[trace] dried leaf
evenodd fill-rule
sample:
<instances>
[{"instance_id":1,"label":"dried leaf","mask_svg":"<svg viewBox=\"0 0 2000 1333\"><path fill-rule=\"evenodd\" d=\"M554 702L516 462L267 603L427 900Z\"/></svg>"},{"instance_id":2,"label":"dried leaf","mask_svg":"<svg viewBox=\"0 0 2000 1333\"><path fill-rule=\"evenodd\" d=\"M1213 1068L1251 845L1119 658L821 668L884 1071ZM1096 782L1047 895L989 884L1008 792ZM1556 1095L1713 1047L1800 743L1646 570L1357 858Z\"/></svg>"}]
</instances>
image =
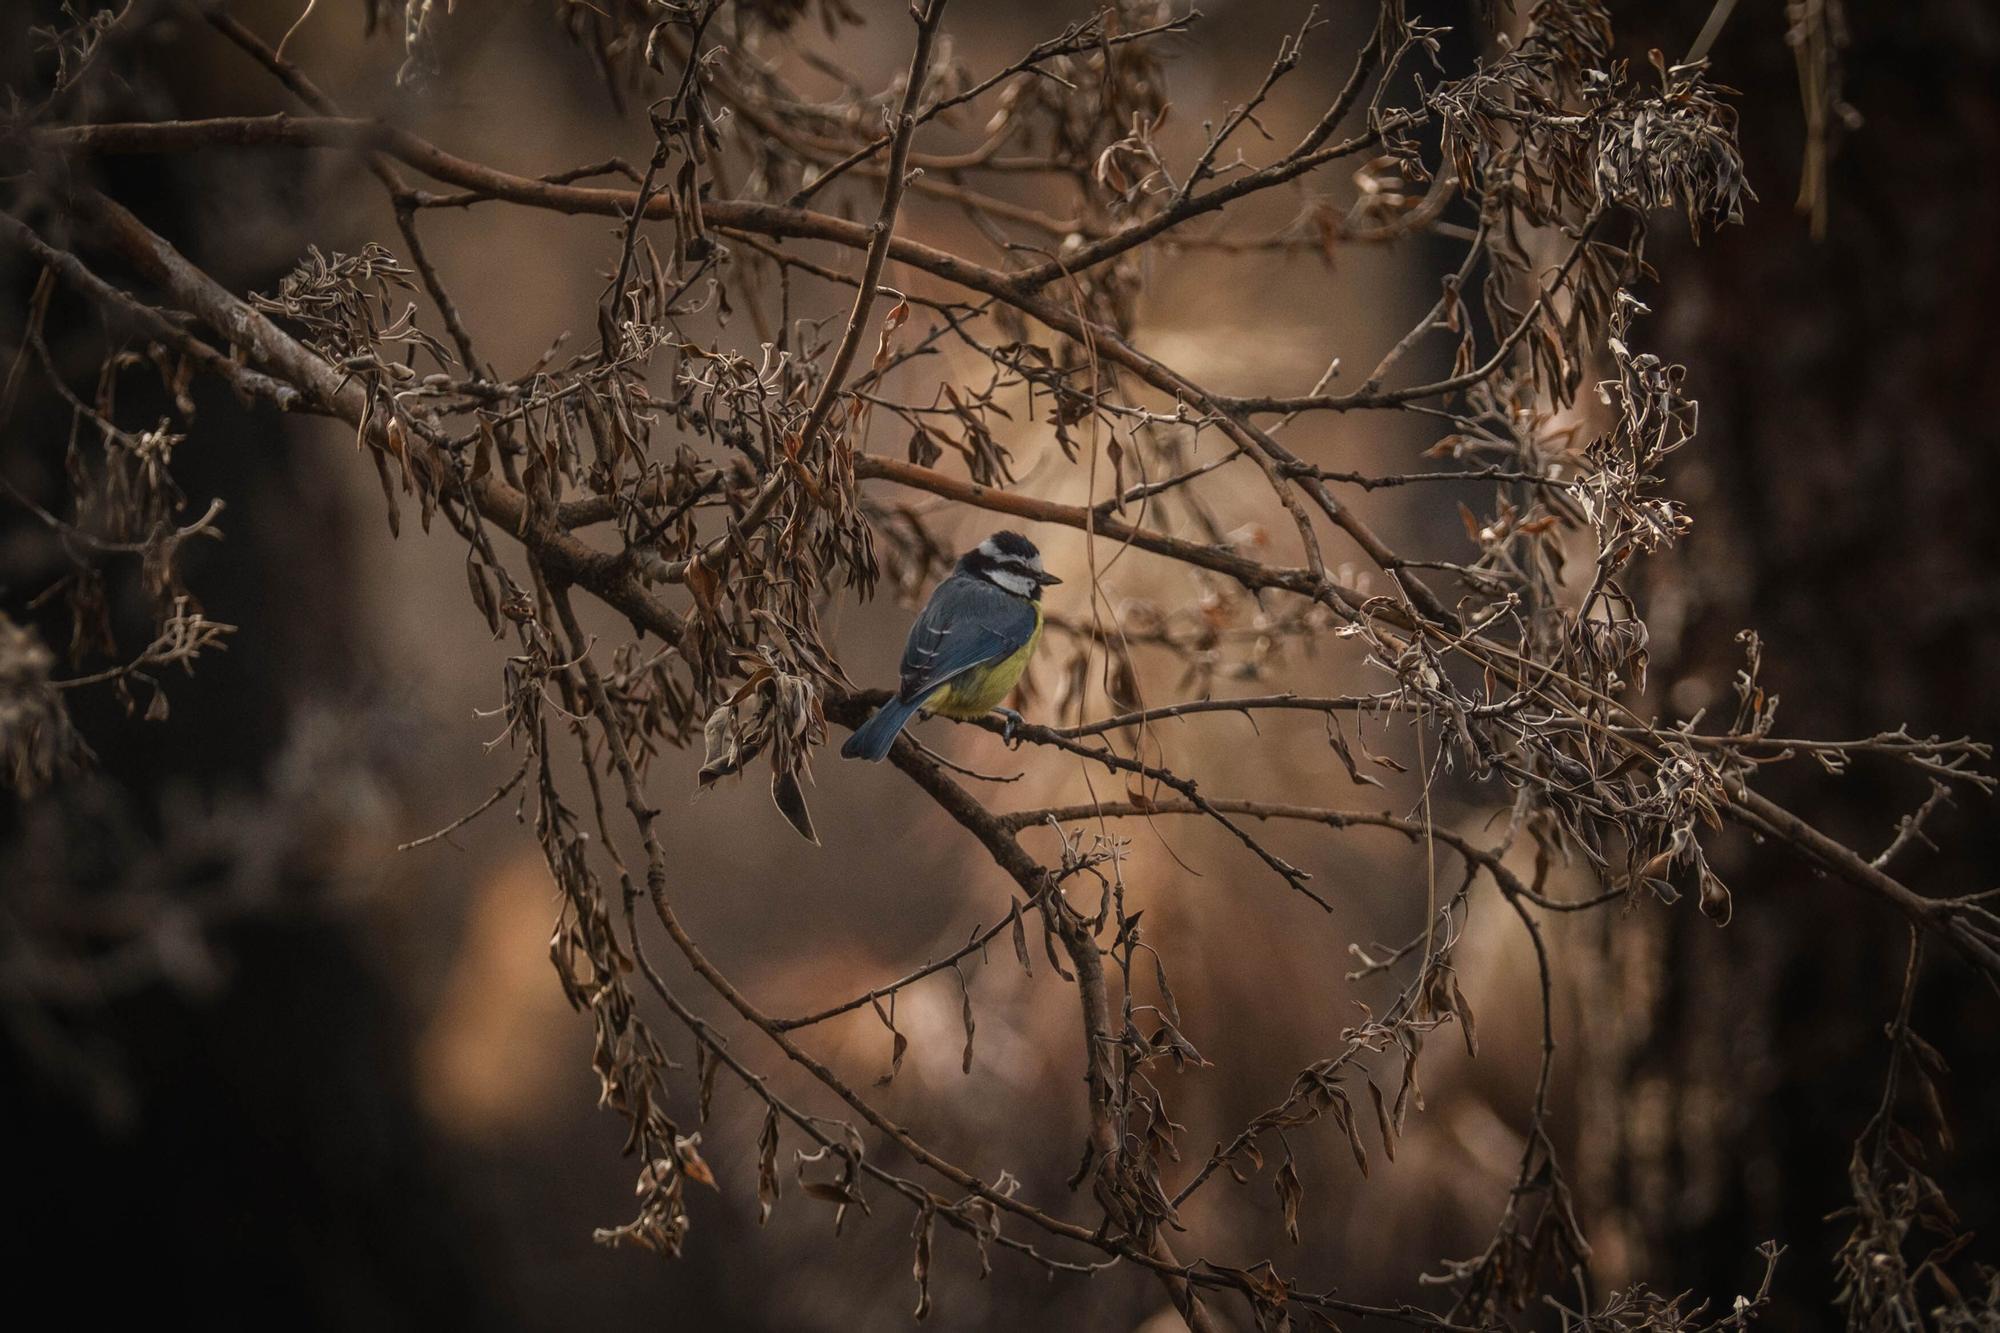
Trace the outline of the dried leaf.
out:
<instances>
[{"instance_id":1,"label":"dried leaf","mask_svg":"<svg viewBox=\"0 0 2000 1333\"><path fill-rule=\"evenodd\" d=\"M810 1197L846 1206L862 1204L862 1199L846 1184L838 1182L805 1181L801 1183L803 1193Z\"/></svg>"},{"instance_id":2,"label":"dried leaf","mask_svg":"<svg viewBox=\"0 0 2000 1333\"><path fill-rule=\"evenodd\" d=\"M1395 1150L1394 1146L1396 1135L1385 1107L1384 1096L1378 1086L1370 1079L1367 1083L1385 1153L1389 1161L1393 1162L1395 1158Z\"/></svg>"},{"instance_id":3,"label":"dried leaf","mask_svg":"<svg viewBox=\"0 0 2000 1333\"><path fill-rule=\"evenodd\" d=\"M690 1179L720 1191L712 1172L697 1150L699 1135L676 1137L675 1149L682 1170Z\"/></svg>"},{"instance_id":4,"label":"dried leaf","mask_svg":"<svg viewBox=\"0 0 2000 1333\"><path fill-rule=\"evenodd\" d=\"M768 1222L776 1200L782 1195L781 1183L776 1167L780 1135L777 1110L775 1106L768 1106L759 1138L759 1170L758 1189L760 1226Z\"/></svg>"},{"instance_id":5,"label":"dried leaf","mask_svg":"<svg viewBox=\"0 0 2000 1333\"><path fill-rule=\"evenodd\" d=\"M488 624L490 632L497 638L501 630L499 601L492 588L486 568L474 558L469 548L466 568L469 589L476 606Z\"/></svg>"},{"instance_id":6,"label":"dried leaf","mask_svg":"<svg viewBox=\"0 0 2000 1333\"><path fill-rule=\"evenodd\" d=\"M705 1124L709 1118L716 1076L721 1064L708 1042L699 1040L696 1049L698 1082L698 1122Z\"/></svg>"},{"instance_id":7,"label":"dried leaf","mask_svg":"<svg viewBox=\"0 0 2000 1333\"><path fill-rule=\"evenodd\" d=\"M1301 1243L1299 1224L1299 1212L1304 1196L1304 1191L1289 1149L1274 1179L1274 1187L1281 1203L1287 1236L1294 1245Z\"/></svg>"},{"instance_id":8,"label":"dried leaf","mask_svg":"<svg viewBox=\"0 0 2000 1333\"><path fill-rule=\"evenodd\" d=\"M773 772L771 792L774 803L790 825L807 841L820 846L804 797L802 788L795 775L789 772Z\"/></svg>"},{"instance_id":9,"label":"dried leaf","mask_svg":"<svg viewBox=\"0 0 2000 1333\"><path fill-rule=\"evenodd\" d=\"M973 1043L975 1027L974 1014L969 989L969 984L962 968L954 966L954 971L960 981L962 1001L962 1020L965 1037L962 1059L962 1073L969 1074L973 1060Z\"/></svg>"},{"instance_id":10,"label":"dried leaf","mask_svg":"<svg viewBox=\"0 0 2000 1333\"><path fill-rule=\"evenodd\" d=\"M877 1080L875 1086L885 1086L892 1082L899 1071L908 1047L908 1039L895 1025L893 1017L895 998L893 992L890 996L890 1008L885 1011L879 998L872 999L871 1004L878 1017L892 1034L892 1060L889 1070Z\"/></svg>"},{"instance_id":11,"label":"dried leaf","mask_svg":"<svg viewBox=\"0 0 2000 1333\"><path fill-rule=\"evenodd\" d=\"M932 1309L930 1278L934 1209L927 1204L919 1212L914 1229L916 1244L913 1265L913 1275L918 1287L918 1300L912 1316L918 1321L926 1319Z\"/></svg>"},{"instance_id":12,"label":"dried leaf","mask_svg":"<svg viewBox=\"0 0 2000 1333\"><path fill-rule=\"evenodd\" d=\"M1699 902L1700 910L1719 926L1727 926L1733 915L1733 901L1730 892L1720 879L1703 863L1700 873Z\"/></svg>"},{"instance_id":13,"label":"dried leaf","mask_svg":"<svg viewBox=\"0 0 2000 1333\"><path fill-rule=\"evenodd\" d=\"M1450 1007L1461 1026L1468 1056L1477 1057L1477 1043L1476 1028L1472 1011L1459 986L1454 972L1448 979L1448 994Z\"/></svg>"},{"instance_id":14,"label":"dried leaf","mask_svg":"<svg viewBox=\"0 0 2000 1333\"><path fill-rule=\"evenodd\" d=\"M706 787L723 777L739 772L749 757L742 754L736 732L736 713L733 707L725 705L712 711L704 726L704 759L697 776L699 786Z\"/></svg>"},{"instance_id":15,"label":"dried leaf","mask_svg":"<svg viewBox=\"0 0 2000 1333\"><path fill-rule=\"evenodd\" d=\"M1358 785L1382 787L1382 781L1364 773L1359 768L1349 748L1342 726L1336 717L1330 712L1325 716L1330 744L1341 760L1351 781Z\"/></svg>"},{"instance_id":16,"label":"dried leaf","mask_svg":"<svg viewBox=\"0 0 2000 1333\"><path fill-rule=\"evenodd\" d=\"M701 558L688 562L684 578L692 598L703 617L714 621L718 617L719 605L720 579Z\"/></svg>"}]
</instances>

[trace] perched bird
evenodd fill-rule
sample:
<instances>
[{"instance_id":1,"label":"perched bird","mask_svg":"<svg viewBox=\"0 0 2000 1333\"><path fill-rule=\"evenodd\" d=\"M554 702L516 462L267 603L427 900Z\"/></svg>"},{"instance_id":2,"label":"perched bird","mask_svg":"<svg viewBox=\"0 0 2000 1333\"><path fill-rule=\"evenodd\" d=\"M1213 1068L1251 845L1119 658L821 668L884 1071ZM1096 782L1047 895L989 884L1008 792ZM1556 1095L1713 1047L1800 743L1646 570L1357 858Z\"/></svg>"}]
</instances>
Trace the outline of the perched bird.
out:
<instances>
[{"instance_id":1,"label":"perched bird","mask_svg":"<svg viewBox=\"0 0 2000 1333\"><path fill-rule=\"evenodd\" d=\"M1015 686L1036 646L1043 627L1041 588L1062 582L1045 571L1036 546L1015 532L1001 530L961 556L952 574L939 585L911 630L903 655L899 691L843 745L842 756L878 761L885 757L903 728L917 711L964 720L993 711Z\"/></svg>"}]
</instances>

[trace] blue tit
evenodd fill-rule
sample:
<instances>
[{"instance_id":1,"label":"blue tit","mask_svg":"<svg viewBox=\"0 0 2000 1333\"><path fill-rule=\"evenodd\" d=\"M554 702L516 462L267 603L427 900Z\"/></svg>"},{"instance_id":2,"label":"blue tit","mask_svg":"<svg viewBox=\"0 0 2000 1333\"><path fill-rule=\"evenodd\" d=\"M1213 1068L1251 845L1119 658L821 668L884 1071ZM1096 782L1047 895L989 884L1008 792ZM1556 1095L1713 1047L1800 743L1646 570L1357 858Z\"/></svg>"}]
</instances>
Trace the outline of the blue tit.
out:
<instances>
[{"instance_id":1,"label":"blue tit","mask_svg":"<svg viewBox=\"0 0 2000 1333\"><path fill-rule=\"evenodd\" d=\"M1045 571L1036 546L1015 532L1001 530L966 553L935 591L910 631L902 660L899 691L843 745L842 756L878 761L885 757L902 730L916 712L962 719L977 718L993 710L1015 687L1036 647L1043 628L1042 588L1062 582Z\"/></svg>"}]
</instances>

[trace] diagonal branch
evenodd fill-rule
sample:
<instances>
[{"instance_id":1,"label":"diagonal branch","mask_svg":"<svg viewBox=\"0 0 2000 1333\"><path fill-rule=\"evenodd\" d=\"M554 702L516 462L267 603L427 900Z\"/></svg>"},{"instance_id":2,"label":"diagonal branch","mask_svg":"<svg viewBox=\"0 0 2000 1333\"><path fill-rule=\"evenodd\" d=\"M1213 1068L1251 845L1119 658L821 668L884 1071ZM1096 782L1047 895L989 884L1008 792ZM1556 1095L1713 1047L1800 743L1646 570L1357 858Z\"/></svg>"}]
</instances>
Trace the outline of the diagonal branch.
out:
<instances>
[{"instance_id":1,"label":"diagonal branch","mask_svg":"<svg viewBox=\"0 0 2000 1333\"><path fill-rule=\"evenodd\" d=\"M947 0L929 0L916 16L917 36L908 71L902 103L897 114L879 216L872 227L862 274L853 304L835 354L799 432L798 451L808 452L827 419L857 352L894 234L895 221L906 187L910 147L918 122L915 111L928 75L931 46Z\"/></svg>"}]
</instances>

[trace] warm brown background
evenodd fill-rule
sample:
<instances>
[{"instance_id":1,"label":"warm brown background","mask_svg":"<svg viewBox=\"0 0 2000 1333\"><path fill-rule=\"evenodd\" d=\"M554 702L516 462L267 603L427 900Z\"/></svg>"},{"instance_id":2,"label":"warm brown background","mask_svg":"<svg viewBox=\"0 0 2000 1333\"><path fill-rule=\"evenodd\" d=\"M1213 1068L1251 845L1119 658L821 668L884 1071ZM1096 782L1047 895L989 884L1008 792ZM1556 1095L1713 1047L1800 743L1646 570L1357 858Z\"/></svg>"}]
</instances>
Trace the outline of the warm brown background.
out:
<instances>
[{"instance_id":1,"label":"warm brown background","mask_svg":"<svg viewBox=\"0 0 2000 1333\"><path fill-rule=\"evenodd\" d=\"M554 897L510 803L445 845L398 857L390 849L465 810L513 767L486 753L501 653L466 600L455 542L385 534L373 478L336 431L254 418L212 393L176 471L190 496L226 498L228 541L191 570L211 616L243 627L228 652L174 688L171 720L142 728L100 705L81 717L104 771L67 798L0 819L0 883L154 884L198 898L235 885L248 904L163 981L29 1017L0 995L0 1127L11 1150L0 1251L25 1274L80 1256L102 1274L71 1296L84 1309L194 1313L206 1326L837 1329L898 1326L914 1301L905 1220L889 1207L830 1241L828 1211L791 1193L760 1231L752 1191L757 1114L725 1086L703 1150L728 1189L697 1200L691 1253L676 1265L592 1245L590 1228L623 1220L632 1178L544 954ZM1696 514L1696 538L1652 571L1654 677L1682 700L1726 693L1738 627L1759 626L1789 731L1847 736L1889 726L1999 736L1992 349L2000 35L1983 5L1938 1L1857 13L1847 92L1867 121L1835 161L1829 238L1817 243L1789 206L1802 146L1797 94L1778 5L1744 5L1714 54L1722 80L1743 89L1744 139L1761 206L1699 251L1662 229L1653 336L1689 364L1704 428L1676 483ZM1724 841L1737 920L1721 933L1684 904L1566 924L1559 1129L1571 1146L1602 1289L1637 1277L1728 1298L1754 1280L1756 1242L1785 1241L1777 1328L1824 1323L1848 1145L1877 1098L1903 943L1895 921L1770 853ZM823 849L793 839L754 783L695 798L687 755L655 768L690 929L773 1011L810 1009L906 971L1004 910L1006 884L892 774L826 756L812 797ZM1128 873L1211 1068L1168 1089L1196 1152L1272 1101L1352 1015L1346 943L1400 937L1421 919L1422 859L1394 840L1272 834L1341 904L1331 924L1203 829L1134 830ZM1429 1102L1395 1163L1359 1180L1341 1142L1299 1141L1309 1245L1287 1254L1268 1177L1210 1192L1188 1220L1237 1259L1278 1252L1302 1277L1361 1299L1416 1298L1418 1271L1481 1246L1512 1177L1534 1053L1532 987L1519 933L1489 913L1460 961L1483 1041L1477 1062L1444 1040L1426 1068ZM364 42L350 5L322 6L290 49L353 113L387 113L460 153L531 174L647 145L535 3L461 12L444 27L445 78L420 95L392 91L393 44ZM1367 366L1426 301L1445 249L1428 242L1311 261L1196 256L1155 263L1139 336L1232 393L1303 388L1335 353ZM1081 1142L1068 1002L1045 968L1025 979L1004 947L970 973L979 1022L973 1074L961 1075L957 987L942 976L906 995L897 1014L914 1047L884 1105L972 1159L1056 1194ZM384 206L338 156L238 153L118 164L113 189L237 290L271 288L307 240L331 251L394 236ZM488 210L431 220L440 261L489 357L519 367L562 329L588 330L613 241L603 222ZM1939 1173L1974 1230L2000 1225L2000 1081L1990 1064L1997 1000L1941 964L1919 998L1915 1024L1954 1064L1947 1105L1961 1148ZM1004 1257L989 1281L954 1234L935 1264L940 1327L1133 1328L1161 1310L1157 1288L1125 1272L1051 1283ZM1172 44L1178 143L1238 99L1303 6L1217 2L1198 35ZM1410 796L1351 791L1320 744L1253 739L1235 719L1169 736L1212 790L1392 806ZM162 82L133 90L131 112L262 113L284 105L237 53L186 25L157 34ZM1908 788L1864 769L1837 783L1801 769L1771 792L1863 848L1884 840ZM1953 816L1910 871L1926 891L1989 887L2000 855L1986 805ZM975 67L1010 57L1082 9L962 4L947 25ZM1384 467L1429 441L1386 418L1298 424L1292 442L1311 461ZM886 675L909 613L886 600L835 615L844 662L861 679ZM66 424L51 402L28 400L4 444L8 476L46 491ZM866 1011L816 1033L814 1047L864 1082L887 1063L889 1036ZM878 83L905 55L900 6L889 6L843 48ZM1692 0L1636 16L1627 46L1683 48L1710 8ZM1366 679L1341 655L1273 662L1269 680L1333 692ZM1082 793L1077 772L1033 754L1002 806ZM0 527L0 592L12 610L40 558L28 534ZM1270 118L1280 139L1335 76L1337 41L1320 37L1321 62ZM1450 507L1398 516L1413 540L1448 543L1459 521ZM1176 595L1137 559L1105 582L1121 598ZM927 239L968 243L949 210L913 204L907 224ZM952 752L987 770L1022 766L983 738L947 737ZM0 305L13 320L34 276L0 256ZM1081 498L1055 457L1029 473L1039 494ZM1040 534L1063 573L1084 563L1074 534ZM238 12L273 35L294 11L258 3ZM0 18L10 79L26 19ZM1049 442L1028 426L1012 444L1031 463ZM198 831L219 850L162 860Z\"/></svg>"}]
</instances>

